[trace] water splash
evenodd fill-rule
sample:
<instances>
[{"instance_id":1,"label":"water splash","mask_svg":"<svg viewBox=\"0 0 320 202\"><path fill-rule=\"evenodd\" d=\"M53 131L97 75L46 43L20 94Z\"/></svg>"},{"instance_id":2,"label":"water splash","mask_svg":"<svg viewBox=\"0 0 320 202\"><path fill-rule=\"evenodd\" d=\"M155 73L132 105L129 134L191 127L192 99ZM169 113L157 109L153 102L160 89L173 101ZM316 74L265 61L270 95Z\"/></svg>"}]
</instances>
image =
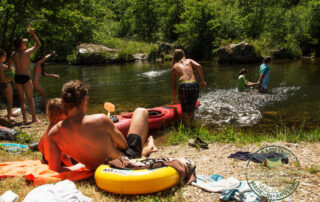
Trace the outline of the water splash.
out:
<instances>
[{"instance_id":1,"label":"water splash","mask_svg":"<svg viewBox=\"0 0 320 202\"><path fill-rule=\"evenodd\" d=\"M263 94L257 93L256 89L252 89L248 92L239 92L235 89L224 89L212 91L208 93L204 94L199 98L201 105L199 106L197 116L206 121L204 123L212 123L220 125L225 124L232 124L242 126L246 126L256 124L262 117L261 111L264 107L268 105L272 105L273 103L285 100L290 96L294 95L296 91L300 89L300 87L291 87L281 86L270 90L272 91L267 94Z\"/></svg>"},{"instance_id":2,"label":"water splash","mask_svg":"<svg viewBox=\"0 0 320 202\"><path fill-rule=\"evenodd\" d=\"M160 70L158 71L151 71L143 73L140 74L140 75L145 77L152 78L162 75L162 74L167 72L170 70Z\"/></svg>"}]
</instances>

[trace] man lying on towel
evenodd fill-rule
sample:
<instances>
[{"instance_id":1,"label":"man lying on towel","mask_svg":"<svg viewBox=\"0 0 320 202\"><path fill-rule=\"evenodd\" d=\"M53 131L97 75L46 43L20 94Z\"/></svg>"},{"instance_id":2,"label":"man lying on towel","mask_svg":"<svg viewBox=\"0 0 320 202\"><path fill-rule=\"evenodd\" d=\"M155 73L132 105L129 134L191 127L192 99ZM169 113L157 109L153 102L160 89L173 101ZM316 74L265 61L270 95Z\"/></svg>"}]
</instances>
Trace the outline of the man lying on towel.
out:
<instances>
[{"instance_id":1,"label":"man lying on towel","mask_svg":"<svg viewBox=\"0 0 320 202\"><path fill-rule=\"evenodd\" d=\"M65 111L67 115L66 119L57 123L49 132L44 141L45 156L48 161L50 170L60 172L77 169L83 165L90 169L95 169L100 165L109 160L117 159L123 156L130 158L139 158L142 156L148 156L150 153L158 151L154 144L152 136L149 137L147 146L143 148L148 136L148 113L146 109L142 108L137 108L134 112L127 138L125 138L119 130L115 126L110 118L104 114L85 115L87 107L88 93L88 89L86 85L80 81L76 80L65 83L62 89L62 100ZM71 157L81 164L70 167L61 167L61 156L63 153Z\"/></svg>"}]
</instances>

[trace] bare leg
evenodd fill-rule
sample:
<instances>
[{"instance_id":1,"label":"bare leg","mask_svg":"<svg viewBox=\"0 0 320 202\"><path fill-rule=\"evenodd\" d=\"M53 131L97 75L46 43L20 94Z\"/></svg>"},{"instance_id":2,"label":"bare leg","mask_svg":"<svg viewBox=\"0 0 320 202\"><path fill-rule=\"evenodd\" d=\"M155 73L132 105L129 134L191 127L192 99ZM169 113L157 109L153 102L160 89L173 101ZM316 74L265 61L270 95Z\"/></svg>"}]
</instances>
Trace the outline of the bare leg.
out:
<instances>
[{"instance_id":1,"label":"bare leg","mask_svg":"<svg viewBox=\"0 0 320 202\"><path fill-rule=\"evenodd\" d=\"M17 84L16 82L16 86L18 93L19 97L20 107L22 112L23 118L24 123L28 123L27 122L26 110L25 101L24 86L21 84Z\"/></svg>"},{"instance_id":2,"label":"bare leg","mask_svg":"<svg viewBox=\"0 0 320 202\"><path fill-rule=\"evenodd\" d=\"M34 82L33 85L34 85L34 89L37 90L42 97L39 104L39 108L43 110L44 108L45 110L45 106L46 98L47 98L46 94L44 90L41 86L39 82Z\"/></svg>"},{"instance_id":3,"label":"bare leg","mask_svg":"<svg viewBox=\"0 0 320 202\"><path fill-rule=\"evenodd\" d=\"M187 125L188 127L190 124L190 120L189 113L187 113L183 112L182 117L182 119L183 123Z\"/></svg>"},{"instance_id":4,"label":"bare leg","mask_svg":"<svg viewBox=\"0 0 320 202\"><path fill-rule=\"evenodd\" d=\"M36 122L38 121L36 115L35 111L35 107L33 97L33 89L31 81L29 80L28 82L24 84L24 88L25 90L26 96L28 100L30 112L32 116L32 122Z\"/></svg>"},{"instance_id":5,"label":"bare leg","mask_svg":"<svg viewBox=\"0 0 320 202\"><path fill-rule=\"evenodd\" d=\"M8 120L11 121L11 116L13 116L12 109L13 93L13 92L11 84L9 84L5 90L4 93L6 97L7 104Z\"/></svg>"},{"instance_id":6,"label":"bare leg","mask_svg":"<svg viewBox=\"0 0 320 202\"><path fill-rule=\"evenodd\" d=\"M159 151L158 150L158 149L155 145L153 139L152 135L151 137L150 135L148 139L148 144L147 146L143 148L142 153L142 157L148 157L151 153Z\"/></svg>"},{"instance_id":7,"label":"bare leg","mask_svg":"<svg viewBox=\"0 0 320 202\"><path fill-rule=\"evenodd\" d=\"M138 108L134 111L130 126L128 134L135 134L141 137L142 145L142 149L143 147L143 146L146 141L148 134L149 127L148 118L148 112L146 109L142 108Z\"/></svg>"},{"instance_id":8,"label":"bare leg","mask_svg":"<svg viewBox=\"0 0 320 202\"><path fill-rule=\"evenodd\" d=\"M192 113L189 113L188 117L189 115L188 119L189 118L188 122L189 120L189 124L190 126L194 119L194 112L190 112Z\"/></svg>"}]
</instances>

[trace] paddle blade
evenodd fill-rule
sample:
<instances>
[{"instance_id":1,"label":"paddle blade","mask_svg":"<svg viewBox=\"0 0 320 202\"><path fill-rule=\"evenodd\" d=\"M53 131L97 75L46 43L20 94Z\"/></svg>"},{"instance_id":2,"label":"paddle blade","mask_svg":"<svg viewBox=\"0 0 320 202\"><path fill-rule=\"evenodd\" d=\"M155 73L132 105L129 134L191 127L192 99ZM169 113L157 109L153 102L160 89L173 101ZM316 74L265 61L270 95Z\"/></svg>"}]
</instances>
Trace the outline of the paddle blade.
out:
<instances>
[{"instance_id":1,"label":"paddle blade","mask_svg":"<svg viewBox=\"0 0 320 202\"><path fill-rule=\"evenodd\" d=\"M115 107L112 103L108 102L105 102L104 105L104 109L108 111L109 112L115 112Z\"/></svg>"}]
</instances>

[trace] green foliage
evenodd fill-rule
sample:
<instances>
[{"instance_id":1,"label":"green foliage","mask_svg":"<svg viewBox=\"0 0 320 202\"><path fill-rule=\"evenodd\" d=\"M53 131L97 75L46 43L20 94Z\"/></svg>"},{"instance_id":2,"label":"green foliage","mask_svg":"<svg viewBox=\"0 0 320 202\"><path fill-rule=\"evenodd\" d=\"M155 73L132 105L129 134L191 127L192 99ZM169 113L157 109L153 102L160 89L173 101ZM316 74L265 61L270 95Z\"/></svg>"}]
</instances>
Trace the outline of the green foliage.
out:
<instances>
[{"instance_id":1,"label":"green foliage","mask_svg":"<svg viewBox=\"0 0 320 202\"><path fill-rule=\"evenodd\" d=\"M287 49L292 58L302 55L309 55L315 51L319 56L320 50L320 0L303 1L299 0L218 0L214 1L208 0L135 0L69 0L50 1L46 0L41 1L33 0L2 0L0 7L0 44L9 54L13 49L12 41L14 37L21 36L29 38L28 46L32 46L34 42L31 35L26 32L28 23L32 25L42 44L41 48L36 54L42 56L55 49L59 55L53 59L70 61L74 60L74 50L79 43L88 43L103 44L109 47L121 50L119 58L130 58L132 54L139 52L153 53L149 47L153 44L140 46L141 42L133 45L133 40L142 40L149 43L158 41L173 42L185 49L188 57L209 59L217 47L244 41L252 42L257 49L263 54L269 54L271 49L276 49L281 46ZM136 47L139 50L131 50ZM131 44L126 44L127 40Z\"/></svg>"},{"instance_id":2,"label":"green foliage","mask_svg":"<svg viewBox=\"0 0 320 202\"><path fill-rule=\"evenodd\" d=\"M73 54L67 55L66 59L68 64L76 64L77 60L77 53L78 52L74 51L71 53Z\"/></svg>"},{"instance_id":3,"label":"green foliage","mask_svg":"<svg viewBox=\"0 0 320 202\"><path fill-rule=\"evenodd\" d=\"M155 61L159 51L159 49L157 45L152 45L149 50L147 58L148 58L148 61Z\"/></svg>"},{"instance_id":4,"label":"green foliage","mask_svg":"<svg viewBox=\"0 0 320 202\"><path fill-rule=\"evenodd\" d=\"M133 56L134 52L132 51L135 51L129 48L126 49L121 49L116 55L116 59L120 61L129 61L133 60Z\"/></svg>"},{"instance_id":5,"label":"green foliage","mask_svg":"<svg viewBox=\"0 0 320 202\"><path fill-rule=\"evenodd\" d=\"M178 43L179 44L186 49L188 53L197 58L210 58L212 52L214 40L218 32L219 27L219 23L216 18L215 3L214 1L206 0L202 1L186 0L184 7L184 11L181 15L181 24L176 25L177 33L179 34Z\"/></svg>"},{"instance_id":6,"label":"green foliage","mask_svg":"<svg viewBox=\"0 0 320 202\"><path fill-rule=\"evenodd\" d=\"M26 133L19 133L16 137L16 141L21 144L26 144L31 142L32 140L32 139L30 135Z\"/></svg>"}]
</instances>

